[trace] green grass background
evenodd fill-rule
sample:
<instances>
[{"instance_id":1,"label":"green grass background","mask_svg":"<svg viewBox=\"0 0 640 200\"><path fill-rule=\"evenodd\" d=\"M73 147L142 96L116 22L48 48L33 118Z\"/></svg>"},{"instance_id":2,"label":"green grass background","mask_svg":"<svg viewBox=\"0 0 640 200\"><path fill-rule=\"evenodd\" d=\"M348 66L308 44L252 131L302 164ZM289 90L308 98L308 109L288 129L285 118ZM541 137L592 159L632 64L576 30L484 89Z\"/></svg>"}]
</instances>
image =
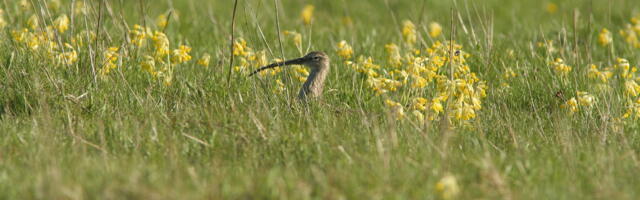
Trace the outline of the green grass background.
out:
<instances>
[{"instance_id":1,"label":"green grass background","mask_svg":"<svg viewBox=\"0 0 640 200\"><path fill-rule=\"evenodd\" d=\"M193 47L194 60L206 51L214 56L208 69L190 63L176 68L173 86L163 87L142 74L136 63L128 63L109 79L93 84L87 56L82 54L77 69L55 68L33 56L21 54L12 45L5 30L0 48L0 199L436 199L434 185L446 172L455 175L461 188L459 199L638 199L640 195L640 139L638 121L618 120L625 110L622 92L594 93L586 77L587 64L612 65L617 57L627 58L636 67L640 61L640 51L625 44L617 33L640 8L640 2L628 0L609 1L593 0L555 1L560 9L553 15L545 11L546 1L510 1L494 0L472 1L373 0L369 1L333 0L300 1L278 0L281 30L294 30L303 34L305 49L326 51L334 60L323 99L306 107L298 105L294 98L300 84L287 81L285 96L270 93L275 84L271 78L258 79L235 73L229 87L226 82L232 0L175 0L149 1L107 0L109 7L104 10L104 28L113 41L100 39L101 46L118 45L125 33L116 18L122 17L131 24L152 23L157 15L174 8L177 19L170 22L167 32L173 44L183 43ZM446 140L436 124L418 125L407 120L396 121L388 115L382 97L377 97L365 87L355 72L338 59L334 45L342 39L353 45L356 55L370 55L380 62L385 59L384 45L391 42L401 43L399 21L410 18L420 29L433 20L443 25L445 37L450 37L451 7L456 11L457 40L472 56L468 64L490 87L482 109L470 128L455 129ZM271 48L270 58L281 57L280 50L289 58L301 56L288 40L282 47L278 44L274 3L269 0L239 0L235 33L256 50ZM576 90L593 92L598 100L592 111L569 115L559 107L562 102L553 96L558 90L571 97ZM549 57L534 46L544 38L556 40L557 55L574 68L568 82L560 82L547 63ZM597 33L602 27L613 31L615 52L597 45ZM505 67L514 67L520 76L510 82L511 90L499 91L500 77ZM315 18L310 30L301 23L298 13L307 4L315 5ZM10 16L16 6L9 0L0 3ZM97 2L88 1L93 8L89 20L96 21ZM352 17L353 27L340 24L343 16ZM516 57L507 56L507 49L514 50ZM76 100L72 98L85 93L86 97Z\"/></svg>"}]
</instances>

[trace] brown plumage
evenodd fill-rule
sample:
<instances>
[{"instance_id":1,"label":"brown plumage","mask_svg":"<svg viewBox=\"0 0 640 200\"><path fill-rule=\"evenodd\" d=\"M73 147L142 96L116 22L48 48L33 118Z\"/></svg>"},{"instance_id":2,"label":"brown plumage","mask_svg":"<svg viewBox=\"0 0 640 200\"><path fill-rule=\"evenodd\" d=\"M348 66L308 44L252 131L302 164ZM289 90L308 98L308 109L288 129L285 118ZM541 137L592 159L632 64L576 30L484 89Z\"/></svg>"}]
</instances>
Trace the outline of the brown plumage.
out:
<instances>
[{"instance_id":1,"label":"brown plumage","mask_svg":"<svg viewBox=\"0 0 640 200\"><path fill-rule=\"evenodd\" d=\"M324 86L324 82L329 72L330 66L330 59L326 54L322 52L317 51L315 52L311 52L303 57L298 58L289 60L282 62L273 63L266 66L260 68L250 74L249 76L252 76L257 73L264 70L268 69L282 66L297 65L303 65L311 69L311 71L305 82L300 90L298 97L299 99L304 100L311 98L316 98L321 96Z\"/></svg>"}]
</instances>

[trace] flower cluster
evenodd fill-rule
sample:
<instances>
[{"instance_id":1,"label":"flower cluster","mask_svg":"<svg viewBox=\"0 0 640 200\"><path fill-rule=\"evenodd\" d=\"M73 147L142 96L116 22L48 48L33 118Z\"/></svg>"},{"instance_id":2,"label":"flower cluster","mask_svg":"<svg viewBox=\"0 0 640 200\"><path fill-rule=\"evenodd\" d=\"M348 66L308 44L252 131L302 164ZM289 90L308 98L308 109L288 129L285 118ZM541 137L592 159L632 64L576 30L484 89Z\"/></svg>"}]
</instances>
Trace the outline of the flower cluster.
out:
<instances>
[{"instance_id":1,"label":"flower cluster","mask_svg":"<svg viewBox=\"0 0 640 200\"><path fill-rule=\"evenodd\" d=\"M563 59L559 58L556 58L551 64L556 73L562 77L566 77L572 70L572 67L568 65L565 64Z\"/></svg>"},{"instance_id":2,"label":"flower cluster","mask_svg":"<svg viewBox=\"0 0 640 200\"><path fill-rule=\"evenodd\" d=\"M562 106L562 107L567 108L570 112L572 114L576 112L582 107L587 108L591 108L593 105L595 101L595 97L586 92L580 91L576 92L576 97L574 97L566 101Z\"/></svg>"},{"instance_id":3,"label":"flower cluster","mask_svg":"<svg viewBox=\"0 0 640 200\"><path fill-rule=\"evenodd\" d=\"M234 49L233 54L238 60L237 64L233 67L234 71L246 74L270 63L267 58L265 50L255 51L247 45L247 41L242 38L238 38L234 43ZM301 82L305 82L309 72L307 68L303 66L292 66L292 72L295 79ZM285 31L286 36L296 45L301 45L301 34L293 31ZM280 68L272 68L274 69L262 71L256 74L261 77L270 76L275 76L281 73L284 69ZM277 86L274 92L279 93L285 90L284 84L280 78L275 79ZM201 64L200 59L197 63L204 66L206 62L203 59ZM278 62L283 61L282 59L274 59L270 62Z\"/></svg>"},{"instance_id":4,"label":"flower cluster","mask_svg":"<svg viewBox=\"0 0 640 200\"><path fill-rule=\"evenodd\" d=\"M178 48L171 50L171 44L167 35L163 32L159 30L153 30L149 27L143 27L136 24L129 32L129 44L132 49L137 50L142 53L142 59L139 64L142 69L150 74L155 79L162 79L165 85L171 85L173 78L173 71L176 66L182 64L189 62L192 58L190 54L192 50L191 47L184 45L178 45ZM158 26L159 29L164 27Z\"/></svg>"},{"instance_id":5,"label":"flower cluster","mask_svg":"<svg viewBox=\"0 0 640 200\"><path fill-rule=\"evenodd\" d=\"M242 38L238 38L234 43L234 48L233 55L239 59L234 68L235 72L249 73L256 69L257 69L268 64L265 51L255 51L250 47L248 46L246 41ZM281 71L280 67L275 69L267 71L262 71L256 75L262 76L271 75L275 75Z\"/></svg>"},{"instance_id":6,"label":"flower cluster","mask_svg":"<svg viewBox=\"0 0 640 200\"><path fill-rule=\"evenodd\" d=\"M97 74L102 80L106 80L115 69L136 69L122 67L134 63L139 63L141 71L148 72L154 78L161 78L165 85L170 85L173 78L173 67L189 62L192 58L190 54L192 50L189 46L179 45L172 51L169 38L164 32L134 24L123 39L116 38L106 41L96 41L96 30L84 30L72 22L68 16L79 16L86 15L89 9L83 1L77 1L71 6L62 5L62 1L56 0L46 1L50 13L43 16L32 9L38 6L31 5L32 1L20 0L18 4L19 13L13 18L18 20L7 30L14 46L19 55L30 56L41 58L55 67L67 67L85 63L95 67ZM4 12L0 9L0 29L9 26L4 19ZM164 28L160 24L157 28ZM114 41L122 41L120 44ZM88 60L80 60L81 57Z\"/></svg>"},{"instance_id":7,"label":"flower cluster","mask_svg":"<svg viewBox=\"0 0 640 200\"><path fill-rule=\"evenodd\" d=\"M336 45L337 51L336 51L339 57L340 56L342 58L346 60L351 59L351 58L353 55L353 48L344 40L342 40Z\"/></svg>"},{"instance_id":8,"label":"flower cluster","mask_svg":"<svg viewBox=\"0 0 640 200\"><path fill-rule=\"evenodd\" d=\"M74 36L64 34L69 28L69 19L65 14L61 14L53 20L53 24L41 28L36 15L31 15L25 22L26 27L15 27L10 32L11 39L21 52L32 55L42 56L50 63L54 64L54 66L69 66L78 63L79 50L85 44L78 42L83 40L87 37L91 37L91 35L79 33ZM0 26L6 26L2 17L2 12L0 9Z\"/></svg>"},{"instance_id":9,"label":"flower cluster","mask_svg":"<svg viewBox=\"0 0 640 200\"><path fill-rule=\"evenodd\" d=\"M471 55L461 50L462 46L451 41L442 42L437 40L430 47L423 51L412 47L415 38L414 25L408 21L404 21L402 29L402 39L407 44L405 49L393 43L385 45L386 55L386 62L375 62L372 57L362 55L353 61L348 62L352 69L361 74L370 90L377 96L383 96L386 104L397 119L405 118L404 112L406 108L419 121L436 119L446 111L450 113L448 117L462 122L473 119L481 108L481 99L486 97L486 84L472 71L466 60ZM397 102L407 102L403 104Z\"/></svg>"},{"instance_id":10,"label":"flower cluster","mask_svg":"<svg viewBox=\"0 0 640 200\"><path fill-rule=\"evenodd\" d=\"M630 21L632 22L630 24L626 24L624 28L619 31L620 34L623 38L626 43L635 48L640 48L640 15L634 17L632 17Z\"/></svg>"}]
</instances>

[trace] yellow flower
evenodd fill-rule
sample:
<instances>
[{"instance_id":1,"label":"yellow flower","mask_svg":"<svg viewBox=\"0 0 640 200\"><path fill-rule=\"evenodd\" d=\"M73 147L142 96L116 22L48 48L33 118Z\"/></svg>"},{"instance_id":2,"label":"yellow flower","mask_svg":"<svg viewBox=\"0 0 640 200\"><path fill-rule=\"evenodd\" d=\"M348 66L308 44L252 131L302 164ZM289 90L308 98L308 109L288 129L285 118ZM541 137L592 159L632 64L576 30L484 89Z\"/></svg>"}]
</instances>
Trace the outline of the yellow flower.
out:
<instances>
[{"instance_id":1,"label":"yellow flower","mask_svg":"<svg viewBox=\"0 0 640 200\"><path fill-rule=\"evenodd\" d=\"M613 72L609 71L606 69L602 71L600 71L596 65L592 64L591 63L587 76L592 79L597 79L601 81L603 83L607 83L609 78L610 78L613 76Z\"/></svg>"},{"instance_id":2,"label":"yellow flower","mask_svg":"<svg viewBox=\"0 0 640 200\"><path fill-rule=\"evenodd\" d=\"M436 101L436 100L435 98L431 105L431 110L437 114L443 112L444 110L444 108L440 101Z\"/></svg>"},{"instance_id":3,"label":"yellow flower","mask_svg":"<svg viewBox=\"0 0 640 200\"><path fill-rule=\"evenodd\" d=\"M415 25L409 20L404 20L403 23L402 33L404 41L410 46L414 45L416 43L417 39L416 31L415 29Z\"/></svg>"},{"instance_id":4,"label":"yellow flower","mask_svg":"<svg viewBox=\"0 0 640 200\"><path fill-rule=\"evenodd\" d=\"M133 30L130 30L129 32L131 43L132 44L135 46L140 47L144 44L148 35L151 35L149 30L137 24L136 23L133 27Z\"/></svg>"},{"instance_id":5,"label":"yellow flower","mask_svg":"<svg viewBox=\"0 0 640 200\"><path fill-rule=\"evenodd\" d=\"M28 31L27 29L23 29L21 30L15 30L11 31L11 33L12 39L18 43L20 43L24 41L27 36Z\"/></svg>"},{"instance_id":6,"label":"yellow flower","mask_svg":"<svg viewBox=\"0 0 640 200\"><path fill-rule=\"evenodd\" d=\"M157 27L160 29L165 29L168 24L168 20L166 15L164 14L162 14L157 17L155 22L156 22Z\"/></svg>"},{"instance_id":7,"label":"yellow flower","mask_svg":"<svg viewBox=\"0 0 640 200\"><path fill-rule=\"evenodd\" d=\"M204 67L208 67L210 62L210 55L207 53L205 53L197 62L197 64Z\"/></svg>"},{"instance_id":8,"label":"yellow flower","mask_svg":"<svg viewBox=\"0 0 640 200\"><path fill-rule=\"evenodd\" d=\"M53 22L53 23L55 27L58 31L58 32L63 33L67 30L68 30L70 21L69 20L69 19L66 14L65 16L64 14L60 16Z\"/></svg>"},{"instance_id":9,"label":"yellow flower","mask_svg":"<svg viewBox=\"0 0 640 200\"><path fill-rule=\"evenodd\" d=\"M37 15L33 14L35 15L31 15L27 21L27 26L32 30L33 30L37 29L39 21Z\"/></svg>"},{"instance_id":10,"label":"yellow flower","mask_svg":"<svg viewBox=\"0 0 640 200\"><path fill-rule=\"evenodd\" d=\"M425 111L426 109L426 105L428 102L428 100L424 98L420 97L416 98L414 98L413 101L412 109L421 111Z\"/></svg>"},{"instance_id":11,"label":"yellow flower","mask_svg":"<svg viewBox=\"0 0 640 200\"><path fill-rule=\"evenodd\" d=\"M401 58L402 60L402 58L400 54L399 47L395 44L392 43L390 44L385 45L385 48L388 55L388 62L392 67L397 68L401 66L402 64Z\"/></svg>"},{"instance_id":12,"label":"yellow flower","mask_svg":"<svg viewBox=\"0 0 640 200\"><path fill-rule=\"evenodd\" d=\"M627 110L623 115L622 118L628 118L632 116L633 116L633 119L637 119L640 118L640 99L638 99L634 102L629 100L629 104Z\"/></svg>"},{"instance_id":13,"label":"yellow flower","mask_svg":"<svg viewBox=\"0 0 640 200\"><path fill-rule=\"evenodd\" d=\"M313 13L315 8L313 5L306 5L303 9L301 14L301 18L304 24L306 25L310 25L312 22L313 17Z\"/></svg>"},{"instance_id":14,"label":"yellow flower","mask_svg":"<svg viewBox=\"0 0 640 200\"><path fill-rule=\"evenodd\" d=\"M566 102L564 102L566 103L562 106L569 109L570 113L574 113L578 111L578 100L577 102L576 98L572 98Z\"/></svg>"},{"instance_id":15,"label":"yellow flower","mask_svg":"<svg viewBox=\"0 0 640 200\"><path fill-rule=\"evenodd\" d=\"M503 78L506 79L510 79L516 77L517 77L517 75L513 70L513 69L509 67L510 68L506 68L505 73L504 71Z\"/></svg>"},{"instance_id":16,"label":"yellow flower","mask_svg":"<svg viewBox=\"0 0 640 200\"><path fill-rule=\"evenodd\" d=\"M119 48L117 47L111 47L106 50L105 49L104 56L106 61L107 59L107 62L114 62L118 59L119 55L117 52L118 52Z\"/></svg>"},{"instance_id":17,"label":"yellow flower","mask_svg":"<svg viewBox=\"0 0 640 200\"><path fill-rule=\"evenodd\" d=\"M303 47L302 46L302 35L300 33L293 31L285 31L283 32L284 36L287 36L292 37L294 45L299 48Z\"/></svg>"},{"instance_id":18,"label":"yellow flower","mask_svg":"<svg viewBox=\"0 0 640 200\"><path fill-rule=\"evenodd\" d=\"M440 36L442 32L442 27L439 23L435 22L431 22L429 25L429 33L430 37L434 38Z\"/></svg>"},{"instance_id":19,"label":"yellow flower","mask_svg":"<svg viewBox=\"0 0 640 200\"><path fill-rule=\"evenodd\" d=\"M154 58L150 56L146 55L148 56L144 56L144 60L140 63L141 68L145 71L147 72L155 78L158 74L158 73L155 69L155 67L156 63Z\"/></svg>"},{"instance_id":20,"label":"yellow flower","mask_svg":"<svg viewBox=\"0 0 640 200\"><path fill-rule=\"evenodd\" d=\"M469 120L476 117L475 112L475 111L472 106L466 103L463 103L455 106L457 107L454 111L454 112L456 119L461 120Z\"/></svg>"},{"instance_id":21,"label":"yellow flower","mask_svg":"<svg viewBox=\"0 0 640 200\"><path fill-rule=\"evenodd\" d=\"M427 86L428 84L428 80L420 76L412 76L413 78L413 82L411 86L413 88L423 88Z\"/></svg>"},{"instance_id":22,"label":"yellow flower","mask_svg":"<svg viewBox=\"0 0 640 200\"><path fill-rule=\"evenodd\" d=\"M233 55L236 56L246 56L248 55L248 51L252 51L247 47L247 43L243 38L239 38L235 41L234 42L234 46Z\"/></svg>"},{"instance_id":23,"label":"yellow flower","mask_svg":"<svg viewBox=\"0 0 640 200\"><path fill-rule=\"evenodd\" d=\"M155 50L155 55L158 60L164 60L169 53L170 52L169 47L169 41L167 37L164 33L157 31L153 34L152 38Z\"/></svg>"},{"instance_id":24,"label":"yellow flower","mask_svg":"<svg viewBox=\"0 0 640 200\"><path fill-rule=\"evenodd\" d=\"M635 97L639 95L640 93L640 85L639 85L633 80L630 80L626 81L624 85L625 85L625 93L633 97Z\"/></svg>"},{"instance_id":25,"label":"yellow flower","mask_svg":"<svg viewBox=\"0 0 640 200\"><path fill-rule=\"evenodd\" d=\"M171 60L174 64L184 63L191 60L192 58L189 54L192 49L190 47L183 45L179 45L181 46L177 49L173 50L173 54Z\"/></svg>"},{"instance_id":26,"label":"yellow flower","mask_svg":"<svg viewBox=\"0 0 640 200\"><path fill-rule=\"evenodd\" d=\"M276 79L276 88L274 89L276 94L280 94L286 90L284 83L279 79Z\"/></svg>"},{"instance_id":27,"label":"yellow flower","mask_svg":"<svg viewBox=\"0 0 640 200\"><path fill-rule=\"evenodd\" d=\"M346 60L351 58L353 54L353 50L352 48L346 41L342 40L337 45L337 54L342 58Z\"/></svg>"},{"instance_id":28,"label":"yellow flower","mask_svg":"<svg viewBox=\"0 0 640 200\"><path fill-rule=\"evenodd\" d=\"M599 34L598 36L598 40L600 44L600 45L605 46L609 45L612 41L612 36L610 32L605 28L603 28Z\"/></svg>"},{"instance_id":29,"label":"yellow flower","mask_svg":"<svg viewBox=\"0 0 640 200\"><path fill-rule=\"evenodd\" d=\"M551 3L547 3L546 7L546 11L551 14L553 14L557 12L558 11L558 7L557 4L553 3L549 2Z\"/></svg>"},{"instance_id":30,"label":"yellow flower","mask_svg":"<svg viewBox=\"0 0 640 200\"><path fill-rule=\"evenodd\" d=\"M112 69L115 69L117 66L115 62L118 60L119 54L116 52L119 50L118 47L111 47L109 48L103 52L104 56L104 61L105 59L104 66L100 69L99 73L102 78L106 78Z\"/></svg>"},{"instance_id":31,"label":"yellow flower","mask_svg":"<svg viewBox=\"0 0 640 200\"><path fill-rule=\"evenodd\" d=\"M568 75L568 73L572 71L572 67L565 64L564 63L563 59L559 58L558 58L553 62L552 62L554 70L559 74L562 76L564 76Z\"/></svg>"},{"instance_id":32,"label":"yellow flower","mask_svg":"<svg viewBox=\"0 0 640 200\"><path fill-rule=\"evenodd\" d=\"M577 94L578 97L577 100L580 106L590 107L594 104L595 100L595 97L592 95L591 95L586 92L578 91Z\"/></svg>"},{"instance_id":33,"label":"yellow flower","mask_svg":"<svg viewBox=\"0 0 640 200\"><path fill-rule=\"evenodd\" d=\"M456 179L453 175L448 174L444 176L436 183L435 188L436 192L441 199L447 200L451 199L455 199L458 194L459 194L460 190Z\"/></svg>"},{"instance_id":34,"label":"yellow flower","mask_svg":"<svg viewBox=\"0 0 640 200\"><path fill-rule=\"evenodd\" d=\"M70 44L66 44L65 42L65 46L68 50L57 55L56 58L57 63L64 65L71 65L76 62L77 62L78 58L78 54L77 53Z\"/></svg>"},{"instance_id":35,"label":"yellow flower","mask_svg":"<svg viewBox=\"0 0 640 200\"><path fill-rule=\"evenodd\" d=\"M41 42L38 37L32 34L28 34L27 41L26 40L27 46L32 50L36 50L40 48Z\"/></svg>"}]
</instances>

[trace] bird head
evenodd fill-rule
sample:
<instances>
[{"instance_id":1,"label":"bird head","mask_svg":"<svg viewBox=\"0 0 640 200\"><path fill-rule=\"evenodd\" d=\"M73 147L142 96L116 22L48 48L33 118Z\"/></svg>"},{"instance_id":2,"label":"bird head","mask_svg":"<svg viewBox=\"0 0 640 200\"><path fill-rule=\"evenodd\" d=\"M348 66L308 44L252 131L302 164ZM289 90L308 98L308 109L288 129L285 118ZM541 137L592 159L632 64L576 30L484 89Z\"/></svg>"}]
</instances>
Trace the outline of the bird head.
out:
<instances>
[{"instance_id":1,"label":"bird head","mask_svg":"<svg viewBox=\"0 0 640 200\"><path fill-rule=\"evenodd\" d=\"M314 70L318 70L328 68L329 64L329 57L324 53L319 51L311 52L304 56L299 58L289 60L282 62L276 62L260 68L251 73L249 76L251 76L261 71L268 69L282 66L297 65L303 65L308 67Z\"/></svg>"}]
</instances>

